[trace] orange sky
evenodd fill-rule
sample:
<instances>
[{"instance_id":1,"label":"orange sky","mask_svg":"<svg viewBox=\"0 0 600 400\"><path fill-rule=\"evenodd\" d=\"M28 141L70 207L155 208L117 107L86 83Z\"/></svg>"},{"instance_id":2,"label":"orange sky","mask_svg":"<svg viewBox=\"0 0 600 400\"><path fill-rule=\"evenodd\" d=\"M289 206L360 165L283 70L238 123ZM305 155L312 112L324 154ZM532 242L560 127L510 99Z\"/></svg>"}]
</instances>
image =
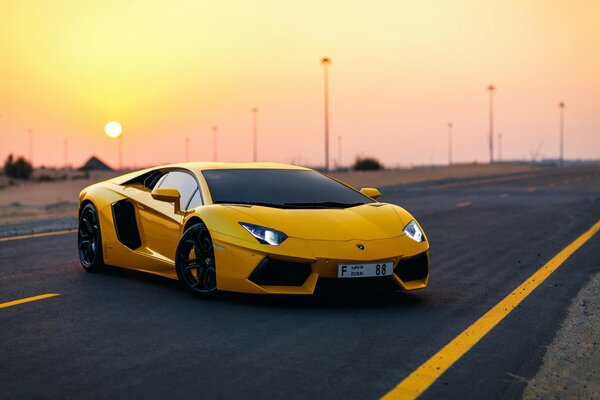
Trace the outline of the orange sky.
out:
<instances>
[{"instance_id":1,"label":"orange sky","mask_svg":"<svg viewBox=\"0 0 600 400\"><path fill-rule=\"evenodd\" d=\"M259 159L317 165L323 163L323 72L318 59L328 55L333 61L330 71L331 159L338 159L337 137L342 136L342 164L349 164L358 153L375 156L389 166L447 162L447 122L454 122L454 161L487 161L487 84L496 84L496 131L503 133L503 158L526 158L541 144L542 157L558 156L558 101L566 102L566 158L600 158L600 2L596 1L331 1L88 1L0 1L0 157L4 159L9 151L28 155L27 128L34 129L34 164L63 165L63 140L69 141L69 162L79 166L92 152L110 163L117 164L117 141L103 135L104 123L114 119L123 123L124 163L133 166L183 161L185 137L190 137L190 158L212 160L212 124L219 127L218 160L244 161L251 160L251 107L259 107Z\"/></svg>"}]
</instances>

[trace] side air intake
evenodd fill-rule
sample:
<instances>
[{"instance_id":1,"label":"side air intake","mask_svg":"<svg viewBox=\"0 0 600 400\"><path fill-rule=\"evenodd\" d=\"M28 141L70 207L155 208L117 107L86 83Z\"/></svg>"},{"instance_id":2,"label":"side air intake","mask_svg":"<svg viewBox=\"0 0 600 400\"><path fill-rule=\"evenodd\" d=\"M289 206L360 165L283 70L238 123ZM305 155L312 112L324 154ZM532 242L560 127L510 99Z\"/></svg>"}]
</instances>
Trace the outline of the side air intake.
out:
<instances>
[{"instance_id":1,"label":"side air intake","mask_svg":"<svg viewBox=\"0 0 600 400\"><path fill-rule=\"evenodd\" d=\"M119 241L132 250L141 247L141 241L135 214L135 210L133 204L126 200L121 200L112 204L113 219L117 236Z\"/></svg>"},{"instance_id":2,"label":"side air intake","mask_svg":"<svg viewBox=\"0 0 600 400\"><path fill-rule=\"evenodd\" d=\"M428 274L429 266L428 256L426 252L413 257L401 260L395 268L394 272L402 281L406 282L420 280L425 279Z\"/></svg>"}]
</instances>

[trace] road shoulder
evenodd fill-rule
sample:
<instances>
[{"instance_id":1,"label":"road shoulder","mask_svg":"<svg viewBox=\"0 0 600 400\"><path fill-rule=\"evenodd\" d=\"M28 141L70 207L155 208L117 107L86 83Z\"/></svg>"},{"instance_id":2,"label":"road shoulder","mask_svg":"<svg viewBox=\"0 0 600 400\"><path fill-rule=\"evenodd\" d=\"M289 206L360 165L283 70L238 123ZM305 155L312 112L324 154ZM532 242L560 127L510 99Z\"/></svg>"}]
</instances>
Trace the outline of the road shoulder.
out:
<instances>
[{"instance_id":1,"label":"road shoulder","mask_svg":"<svg viewBox=\"0 0 600 400\"><path fill-rule=\"evenodd\" d=\"M579 399L596 398L600 397L600 371L598 367L600 363L600 273L597 273L577 295L569 308L567 316L544 356L542 365L535 377L529 381L523 395L525 400L538 399L548 399L552 398L565 399L575 398Z\"/></svg>"}]
</instances>

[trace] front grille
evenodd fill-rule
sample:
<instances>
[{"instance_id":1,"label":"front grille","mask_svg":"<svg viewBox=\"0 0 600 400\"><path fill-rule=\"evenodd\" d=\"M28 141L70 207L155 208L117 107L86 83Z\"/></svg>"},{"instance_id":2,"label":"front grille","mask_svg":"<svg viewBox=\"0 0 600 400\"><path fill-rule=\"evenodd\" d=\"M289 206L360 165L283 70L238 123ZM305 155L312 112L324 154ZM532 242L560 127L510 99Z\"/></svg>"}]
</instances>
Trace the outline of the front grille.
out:
<instances>
[{"instance_id":1,"label":"front grille","mask_svg":"<svg viewBox=\"0 0 600 400\"><path fill-rule=\"evenodd\" d=\"M259 285L270 286L302 286L310 275L311 271L311 263L302 263L279 260L266 257L255 269L250 276L249 280Z\"/></svg>"},{"instance_id":2,"label":"front grille","mask_svg":"<svg viewBox=\"0 0 600 400\"><path fill-rule=\"evenodd\" d=\"M394 272L402 281L406 282L410 281L421 280L425 278L428 274L429 268L428 256L426 252L424 252L416 256L406 259L400 260L394 271Z\"/></svg>"}]
</instances>

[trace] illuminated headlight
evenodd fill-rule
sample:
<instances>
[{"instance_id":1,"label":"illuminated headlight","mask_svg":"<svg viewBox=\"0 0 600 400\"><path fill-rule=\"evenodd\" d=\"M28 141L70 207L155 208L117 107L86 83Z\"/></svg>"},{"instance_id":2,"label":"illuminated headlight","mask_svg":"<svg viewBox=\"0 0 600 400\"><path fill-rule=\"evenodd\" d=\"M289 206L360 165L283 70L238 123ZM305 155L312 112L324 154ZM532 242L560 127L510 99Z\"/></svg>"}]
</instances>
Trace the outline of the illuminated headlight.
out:
<instances>
[{"instance_id":1,"label":"illuminated headlight","mask_svg":"<svg viewBox=\"0 0 600 400\"><path fill-rule=\"evenodd\" d=\"M417 242L422 242L424 239L423 234L417 223L413 220L405 226L403 230L404 234Z\"/></svg>"},{"instance_id":2,"label":"illuminated headlight","mask_svg":"<svg viewBox=\"0 0 600 400\"><path fill-rule=\"evenodd\" d=\"M267 244L276 246L280 244L287 239L287 235L280 231L252 224L239 222L242 227L243 227L262 244Z\"/></svg>"}]
</instances>

